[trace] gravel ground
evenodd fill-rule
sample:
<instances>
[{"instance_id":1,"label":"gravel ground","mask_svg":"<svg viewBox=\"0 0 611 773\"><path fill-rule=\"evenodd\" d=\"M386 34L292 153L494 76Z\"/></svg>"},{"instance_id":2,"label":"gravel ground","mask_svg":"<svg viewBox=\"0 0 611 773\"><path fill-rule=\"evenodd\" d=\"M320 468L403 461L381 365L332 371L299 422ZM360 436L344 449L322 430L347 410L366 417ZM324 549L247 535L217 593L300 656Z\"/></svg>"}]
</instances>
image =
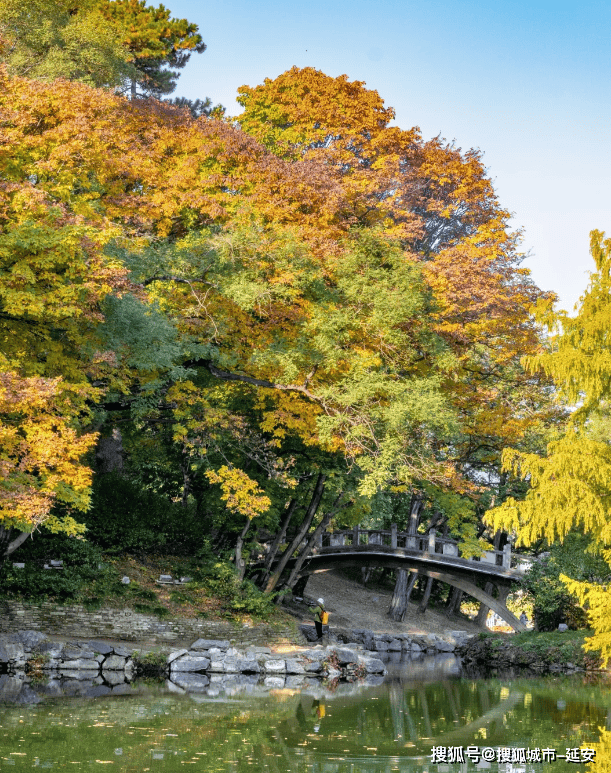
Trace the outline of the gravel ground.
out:
<instances>
[{"instance_id":1,"label":"gravel ground","mask_svg":"<svg viewBox=\"0 0 611 773\"><path fill-rule=\"evenodd\" d=\"M417 611L417 605L410 603L405 621L401 623L391 621L387 614L392 594L390 590L376 588L371 590L347 578L338 572L329 570L311 575L305 591L306 598L324 597L326 608L329 613L329 624L333 627L371 630L377 632L398 632L419 634L434 633L439 635L454 630L464 630L475 633L482 630L463 615L448 618L444 614L428 609L423 615ZM312 623L312 616L305 612L303 619L303 623Z\"/></svg>"}]
</instances>

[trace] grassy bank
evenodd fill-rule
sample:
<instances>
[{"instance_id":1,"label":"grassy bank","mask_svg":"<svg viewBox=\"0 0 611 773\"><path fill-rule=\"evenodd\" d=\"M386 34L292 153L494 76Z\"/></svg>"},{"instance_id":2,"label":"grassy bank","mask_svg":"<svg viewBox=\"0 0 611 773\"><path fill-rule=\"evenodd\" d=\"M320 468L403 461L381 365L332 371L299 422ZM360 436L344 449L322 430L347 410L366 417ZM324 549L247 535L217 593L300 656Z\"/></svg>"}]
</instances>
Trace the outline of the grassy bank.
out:
<instances>
[{"instance_id":1,"label":"grassy bank","mask_svg":"<svg viewBox=\"0 0 611 773\"><path fill-rule=\"evenodd\" d=\"M90 543L51 535L26 546L14 560L26 565L21 569L8 560L0 570L0 599L30 602L47 601L59 604L81 604L92 611L104 607L130 609L136 612L155 615L161 619L175 617L255 623L268 621L281 624L292 619L273 604L273 597L263 595L252 583L238 581L231 564L209 555L191 557L155 554L138 556L130 554L108 555ZM180 585L158 583L160 575L170 575L174 578L189 577L191 581ZM44 569L51 558L63 560L62 569ZM129 583L123 582L124 577L129 578Z\"/></svg>"},{"instance_id":2,"label":"grassy bank","mask_svg":"<svg viewBox=\"0 0 611 773\"><path fill-rule=\"evenodd\" d=\"M542 673L566 672L581 669L589 671L601 669L601 661L597 652L585 652L583 647L585 640L593 633L587 629L582 631L550 632L538 632L532 631L516 634L497 634L483 632L463 649L463 660L468 665L498 668L524 667Z\"/></svg>"}]
</instances>

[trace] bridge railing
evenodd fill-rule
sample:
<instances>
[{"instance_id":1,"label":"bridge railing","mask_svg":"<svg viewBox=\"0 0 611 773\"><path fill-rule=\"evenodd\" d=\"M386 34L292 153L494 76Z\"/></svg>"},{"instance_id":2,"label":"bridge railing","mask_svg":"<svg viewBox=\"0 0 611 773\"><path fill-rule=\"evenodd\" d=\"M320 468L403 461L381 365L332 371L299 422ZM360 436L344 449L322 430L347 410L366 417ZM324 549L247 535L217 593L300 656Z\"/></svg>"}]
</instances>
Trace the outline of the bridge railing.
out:
<instances>
[{"instance_id":1,"label":"bridge railing","mask_svg":"<svg viewBox=\"0 0 611 773\"><path fill-rule=\"evenodd\" d=\"M396 525L392 524L390 530L362 530L355 526L352 530L345 530L330 532L326 531L319 536L318 547L325 548L352 546L375 545L385 546L391 548L401 548L429 554L433 553L440 554L450 557L462 557L458 545L454 540L437 536L434 530L425 535L419 534L410 534L398 531ZM511 549L509 542L503 550L488 550L478 557L471 557L469 560L510 569L512 560Z\"/></svg>"}]
</instances>

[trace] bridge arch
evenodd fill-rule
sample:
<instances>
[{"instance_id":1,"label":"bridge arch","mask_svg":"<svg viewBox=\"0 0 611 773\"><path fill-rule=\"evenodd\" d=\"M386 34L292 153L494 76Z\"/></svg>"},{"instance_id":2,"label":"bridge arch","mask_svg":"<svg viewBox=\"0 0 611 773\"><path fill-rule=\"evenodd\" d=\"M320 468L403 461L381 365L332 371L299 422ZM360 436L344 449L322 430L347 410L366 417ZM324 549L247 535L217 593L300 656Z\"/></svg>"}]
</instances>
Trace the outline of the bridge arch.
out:
<instances>
[{"instance_id":1,"label":"bridge arch","mask_svg":"<svg viewBox=\"0 0 611 773\"><path fill-rule=\"evenodd\" d=\"M477 585L477 580L483 578L493 582L500 588L508 588L520 576L514 571L479 564L460 558L449 559L449 557L396 549L390 551L378 548L373 551L373 546L360 546L356 548L344 547L325 548L310 556L304 563L299 572L300 577L341 567L359 567L368 566L385 567L419 573L446 583L463 591L486 605L495 612L517 632L525 631L526 627L507 607L502 600L494 598Z\"/></svg>"}]
</instances>

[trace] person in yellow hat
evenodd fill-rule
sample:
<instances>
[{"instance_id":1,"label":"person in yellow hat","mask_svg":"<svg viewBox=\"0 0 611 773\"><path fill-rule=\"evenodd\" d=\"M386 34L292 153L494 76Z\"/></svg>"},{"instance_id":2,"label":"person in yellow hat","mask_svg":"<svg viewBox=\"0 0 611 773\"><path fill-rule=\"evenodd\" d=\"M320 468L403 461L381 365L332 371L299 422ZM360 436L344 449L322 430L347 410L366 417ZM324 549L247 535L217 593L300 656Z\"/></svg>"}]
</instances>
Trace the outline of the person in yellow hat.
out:
<instances>
[{"instance_id":1,"label":"person in yellow hat","mask_svg":"<svg viewBox=\"0 0 611 773\"><path fill-rule=\"evenodd\" d=\"M323 598L319 598L317 601L317 606L309 609L314 615L315 626L318 640L322 640L323 634L323 625L328 624L328 613L325 609L325 603Z\"/></svg>"}]
</instances>

